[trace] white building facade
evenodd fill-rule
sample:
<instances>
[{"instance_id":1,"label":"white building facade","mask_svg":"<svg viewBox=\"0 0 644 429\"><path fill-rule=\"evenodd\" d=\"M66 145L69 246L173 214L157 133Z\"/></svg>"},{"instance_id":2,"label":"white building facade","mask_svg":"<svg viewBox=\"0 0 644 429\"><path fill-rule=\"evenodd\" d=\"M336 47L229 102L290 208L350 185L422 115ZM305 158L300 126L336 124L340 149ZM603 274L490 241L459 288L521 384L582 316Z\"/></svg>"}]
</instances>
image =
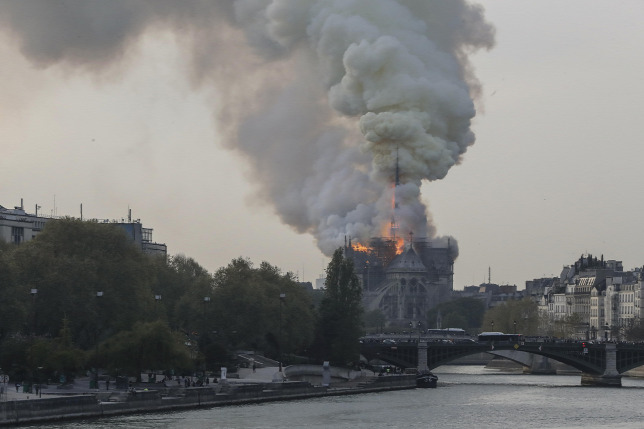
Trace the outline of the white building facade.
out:
<instances>
[{"instance_id":1,"label":"white building facade","mask_svg":"<svg viewBox=\"0 0 644 429\"><path fill-rule=\"evenodd\" d=\"M21 206L17 206L11 209L0 206L0 240L8 243L17 244L21 244L33 240L43 229L48 222L56 221L62 217L51 216L47 217L42 215L27 213L24 209L21 201ZM163 256L167 256L167 245L162 243L157 243L152 240L152 229L143 227L139 220L132 221L130 215L127 222L123 221L119 222L115 221L91 219L91 221L104 224L112 224L121 227L125 232L129 239L146 254Z\"/></svg>"},{"instance_id":2,"label":"white building facade","mask_svg":"<svg viewBox=\"0 0 644 429\"><path fill-rule=\"evenodd\" d=\"M623 271L622 262L598 260L587 254L573 265L564 267L561 276L543 290L543 295L538 297L539 309L544 319L553 322L569 322L572 336L579 339L595 340L623 340L626 330L644 318L644 279L640 268L629 271Z\"/></svg>"}]
</instances>

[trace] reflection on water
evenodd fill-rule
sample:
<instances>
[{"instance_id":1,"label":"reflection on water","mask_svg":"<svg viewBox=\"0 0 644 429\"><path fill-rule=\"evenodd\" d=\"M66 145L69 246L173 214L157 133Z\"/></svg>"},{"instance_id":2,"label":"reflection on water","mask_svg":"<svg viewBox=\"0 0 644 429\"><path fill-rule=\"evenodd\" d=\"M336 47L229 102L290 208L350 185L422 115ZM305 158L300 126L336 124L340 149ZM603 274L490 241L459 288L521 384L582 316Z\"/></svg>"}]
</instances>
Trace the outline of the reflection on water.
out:
<instances>
[{"instance_id":1,"label":"reflection on water","mask_svg":"<svg viewBox=\"0 0 644 429\"><path fill-rule=\"evenodd\" d=\"M644 427L641 403L644 392L644 380L623 378L623 388L607 388L581 387L579 375L528 375L489 370L479 366L444 366L434 371L439 377L439 388L322 398L316 399L203 409L169 413L128 416L98 420L88 420L62 424L35 425L29 427L66 428L197 428L402 428L408 429L421 428L568 428L601 429L612 428L632 429Z\"/></svg>"}]
</instances>

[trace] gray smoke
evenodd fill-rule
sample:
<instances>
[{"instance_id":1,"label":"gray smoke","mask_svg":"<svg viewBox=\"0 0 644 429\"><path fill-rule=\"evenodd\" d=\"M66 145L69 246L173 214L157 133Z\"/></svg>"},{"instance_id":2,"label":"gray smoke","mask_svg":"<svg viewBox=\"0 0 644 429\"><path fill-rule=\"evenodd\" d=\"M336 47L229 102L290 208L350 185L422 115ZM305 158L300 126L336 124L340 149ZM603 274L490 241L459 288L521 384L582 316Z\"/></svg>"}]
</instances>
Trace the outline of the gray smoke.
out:
<instances>
[{"instance_id":1,"label":"gray smoke","mask_svg":"<svg viewBox=\"0 0 644 429\"><path fill-rule=\"evenodd\" d=\"M350 236L362 241L388 233L396 161L399 157L401 186L397 190L399 232L431 237L436 233L420 193L422 181L442 179L476 140L469 124L475 113L472 98L480 91L467 60L468 53L494 46L494 29L484 20L482 8L460 0L134 0L0 0L0 29L12 35L22 53L38 67L56 66L96 74L121 68L124 72L142 37L157 32L172 32L191 60L190 78L196 88L212 85L223 99L215 113L228 148L242 152L252 167L258 197L274 207L277 216L300 233L311 233L327 256Z\"/></svg>"}]
</instances>

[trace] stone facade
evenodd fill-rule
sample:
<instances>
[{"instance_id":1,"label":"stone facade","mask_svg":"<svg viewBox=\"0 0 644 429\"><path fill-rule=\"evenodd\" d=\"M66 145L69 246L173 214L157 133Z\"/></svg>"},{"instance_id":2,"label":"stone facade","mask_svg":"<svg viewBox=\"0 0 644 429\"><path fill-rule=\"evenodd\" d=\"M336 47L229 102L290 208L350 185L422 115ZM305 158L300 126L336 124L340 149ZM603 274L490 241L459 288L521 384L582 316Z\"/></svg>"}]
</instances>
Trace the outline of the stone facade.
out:
<instances>
[{"instance_id":1,"label":"stone facade","mask_svg":"<svg viewBox=\"0 0 644 429\"><path fill-rule=\"evenodd\" d=\"M397 254L396 250L388 240L376 239L369 248L359 248L349 245L345 247L345 256L354 260L354 267L363 288L363 305L366 311L379 310L384 314L388 326L407 327L411 322L415 327L419 320L424 323L428 310L450 299L453 288L453 257L451 247L434 247L431 242L419 240L407 244L401 253Z\"/></svg>"},{"instance_id":2,"label":"stone facade","mask_svg":"<svg viewBox=\"0 0 644 429\"><path fill-rule=\"evenodd\" d=\"M536 279L526 283L526 289L531 291L529 296L538 302L540 311L544 318L552 322L567 320L574 321L574 326L570 327L569 335L582 339L618 340L623 337L624 330L643 318L644 279L640 268L624 272L621 261L597 259L588 254L583 256L572 265L564 267L559 277L550 279ZM542 289L535 285L545 285Z\"/></svg>"}]
</instances>

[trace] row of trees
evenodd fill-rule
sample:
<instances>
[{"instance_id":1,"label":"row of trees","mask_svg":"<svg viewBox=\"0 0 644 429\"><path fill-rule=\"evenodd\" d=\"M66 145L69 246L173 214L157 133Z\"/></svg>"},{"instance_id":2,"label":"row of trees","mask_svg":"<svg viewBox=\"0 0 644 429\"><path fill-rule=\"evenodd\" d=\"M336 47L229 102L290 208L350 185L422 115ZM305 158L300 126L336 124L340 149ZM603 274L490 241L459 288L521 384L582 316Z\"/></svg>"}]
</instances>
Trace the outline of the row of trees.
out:
<instances>
[{"instance_id":1,"label":"row of trees","mask_svg":"<svg viewBox=\"0 0 644 429\"><path fill-rule=\"evenodd\" d=\"M59 374L68 378L80 370L101 367L119 373L138 375L143 370L170 370L186 373L229 365L233 350L258 350L275 359L321 361L326 360L342 365L356 360L359 354L359 338L365 329L373 332L384 329L385 316L377 310L362 314L361 289L350 260L344 258L341 249L336 250L327 269L327 282L325 292L308 290L298 283L293 275L265 262L256 267L248 259L238 258L211 274L192 259L181 255L168 258L150 257L138 250L117 226L66 219L48 223L44 231L34 240L17 246L0 242L0 371L36 378ZM574 315L554 322L539 314L536 304L530 300L509 301L486 311L483 301L473 298L463 298L441 304L430 311L422 322L423 329L439 326L465 329L470 332L495 331L567 337L579 330L580 320ZM644 338L644 328L637 323L622 333L629 339Z\"/></svg>"},{"instance_id":2,"label":"row of trees","mask_svg":"<svg viewBox=\"0 0 644 429\"><path fill-rule=\"evenodd\" d=\"M582 329L582 322L580 314L573 314L557 320L552 320L546 315L539 312L536 303L529 299L507 301L487 310L483 300L467 297L442 303L429 311L426 320L421 320L421 329L438 327L460 328L472 334L485 331L498 331L508 333L520 333L526 335L539 335L566 338L572 337ZM382 332L385 321L384 315L378 310L366 312L364 323L369 332ZM636 323L623 330L622 336L627 339L635 340L644 339L644 324ZM412 329L419 329L416 325ZM617 337L616 333L611 337Z\"/></svg>"},{"instance_id":3,"label":"row of trees","mask_svg":"<svg viewBox=\"0 0 644 429\"><path fill-rule=\"evenodd\" d=\"M526 335L545 335L544 330L543 318L541 317L536 303L528 298L521 300L515 300L507 301L486 311L483 320L482 331L497 331L507 333L520 333Z\"/></svg>"},{"instance_id":4,"label":"row of trees","mask_svg":"<svg viewBox=\"0 0 644 429\"><path fill-rule=\"evenodd\" d=\"M344 364L357 358L357 339L361 333L360 289L350 261L344 259L340 250L335 253L329 266L326 292L306 290L293 276L264 261L256 268L248 259L238 258L211 274L192 259L184 256L174 256L167 259L145 255L134 246L118 226L69 219L48 223L42 233L33 240L18 246L0 243L0 368L5 372L22 374L26 377L49 376L55 373L71 376L77 371L98 366L137 376L143 369L180 371L211 370L230 363L232 351L240 349L258 350L273 358L300 356L314 360L330 360L336 364Z\"/></svg>"},{"instance_id":5,"label":"row of trees","mask_svg":"<svg viewBox=\"0 0 644 429\"><path fill-rule=\"evenodd\" d=\"M530 336L547 336L561 338L571 338L584 334L588 339L596 337L597 332L591 332L592 328L585 322L580 314L574 313L558 319L552 319L546 314L539 312L537 304L529 298L507 301L497 306L486 310L483 301L473 298L463 298L438 305L428 313L428 326L435 326L437 320L442 320L441 326L446 327L462 328L471 333L486 331L498 331L508 333L519 333ZM619 338L629 341L644 341L644 322L640 320L623 327L613 327L609 335L613 339Z\"/></svg>"}]
</instances>

